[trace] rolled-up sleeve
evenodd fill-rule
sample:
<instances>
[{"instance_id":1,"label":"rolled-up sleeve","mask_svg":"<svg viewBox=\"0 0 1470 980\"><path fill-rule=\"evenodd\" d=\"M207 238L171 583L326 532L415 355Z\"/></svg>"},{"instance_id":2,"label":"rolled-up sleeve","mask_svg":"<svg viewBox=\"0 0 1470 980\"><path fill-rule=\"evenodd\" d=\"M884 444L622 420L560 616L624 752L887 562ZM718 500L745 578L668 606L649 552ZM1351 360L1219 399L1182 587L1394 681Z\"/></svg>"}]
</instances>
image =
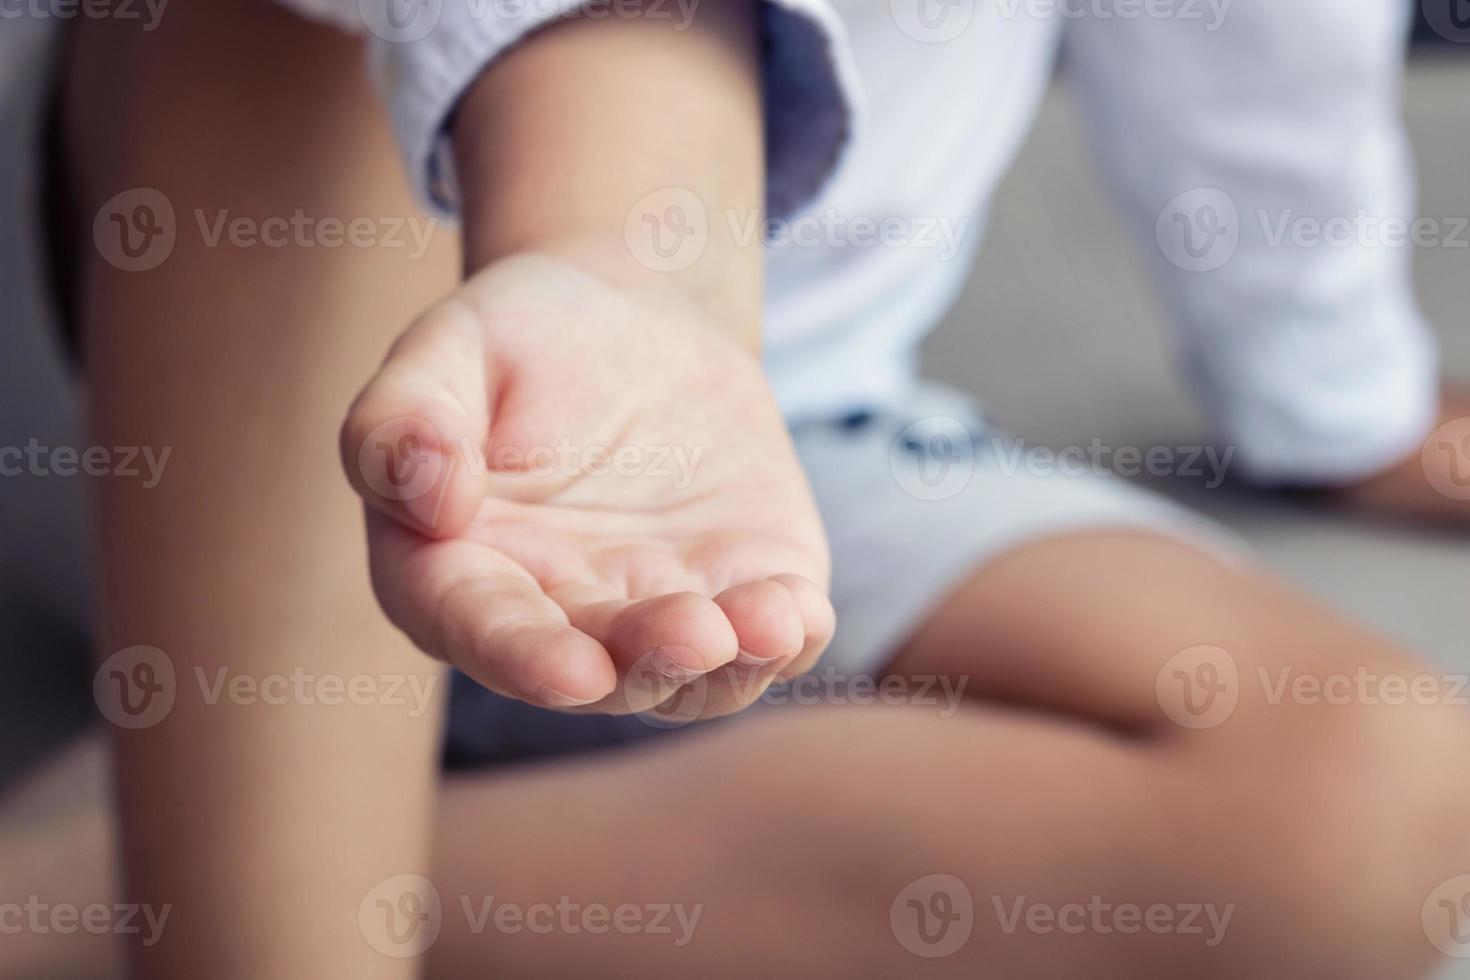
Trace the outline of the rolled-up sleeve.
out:
<instances>
[{"instance_id":1,"label":"rolled-up sleeve","mask_svg":"<svg viewBox=\"0 0 1470 980\"><path fill-rule=\"evenodd\" d=\"M280 0L300 13L370 35L373 67L388 104L396 135L414 186L425 204L443 216L454 217L459 207L458 181L448 134L451 117L462 95L490 64L537 28L587 12L586 0ZM828 0L760 0L759 14L767 165L767 207L774 217L786 217L816 196L835 171L853 136L859 102L857 79L843 25ZM698 0L647 0L642 16L671 18L677 24L687 24Z\"/></svg>"},{"instance_id":2,"label":"rolled-up sleeve","mask_svg":"<svg viewBox=\"0 0 1470 980\"><path fill-rule=\"evenodd\" d=\"M1417 230L1412 165L1397 105L1409 6L1380 0L1216 0L1212 2L1146 5L1158 15L1122 16L1123 4L1098 7L1066 26L1071 79L1089 118L1098 158L1133 219L1182 335L1186 360L1201 395L1249 476L1266 483L1329 483L1363 477L1414 451L1432 426L1437 396L1435 343L1413 296L1410 267Z\"/></svg>"}]
</instances>

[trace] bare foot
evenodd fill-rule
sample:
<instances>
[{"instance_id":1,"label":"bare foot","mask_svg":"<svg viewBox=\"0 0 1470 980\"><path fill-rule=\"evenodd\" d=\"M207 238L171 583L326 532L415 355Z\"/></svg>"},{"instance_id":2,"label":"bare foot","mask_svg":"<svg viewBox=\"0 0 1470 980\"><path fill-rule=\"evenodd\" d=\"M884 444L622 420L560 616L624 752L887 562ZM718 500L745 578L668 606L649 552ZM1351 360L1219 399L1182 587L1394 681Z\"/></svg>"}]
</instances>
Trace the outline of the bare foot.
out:
<instances>
[{"instance_id":1,"label":"bare foot","mask_svg":"<svg viewBox=\"0 0 1470 980\"><path fill-rule=\"evenodd\" d=\"M1446 388L1436 429L1426 438L1421 450L1385 471L1349 487L1333 496L1352 506L1393 516L1470 527L1470 391L1451 386Z\"/></svg>"}]
</instances>

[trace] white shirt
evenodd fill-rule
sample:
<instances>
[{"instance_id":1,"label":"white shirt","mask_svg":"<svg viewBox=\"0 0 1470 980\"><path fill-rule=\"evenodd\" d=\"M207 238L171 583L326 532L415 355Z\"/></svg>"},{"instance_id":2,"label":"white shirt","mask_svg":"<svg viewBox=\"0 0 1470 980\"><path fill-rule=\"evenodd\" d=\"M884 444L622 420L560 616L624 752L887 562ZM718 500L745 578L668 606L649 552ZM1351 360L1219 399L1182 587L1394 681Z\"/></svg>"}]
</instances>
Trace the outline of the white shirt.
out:
<instances>
[{"instance_id":1,"label":"white shirt","mask_svg":"<svg viewBox=\"0 0 1470 980\"><path fill-rule=\"evenodd\" d=\"M788 417L834 414L899 397L915 380L917 344L953 301L979 243L985 205L1026 134L1060 48L1090 124L1096 160L1118 193L1178 326L1184 363L1241 465L1261 481L1328 481L1364 475L1412 451L1432 425L1437 391L1435 346L1412 296L1406 240L1415 214L1411 168L1396 105L1409 6L1387 0L765 0L762 11L768 155L767 368ZM424 200L452 214L457 200L445 125L459 96L488 64L533 29L580 9L579 0L280 0L292 7L374 35L374 57L409 170ZM661 0L670 18L686 17L689 0ZM749 216L708 215L709 220L749 221Z\"/></svg>"}]
</instances>

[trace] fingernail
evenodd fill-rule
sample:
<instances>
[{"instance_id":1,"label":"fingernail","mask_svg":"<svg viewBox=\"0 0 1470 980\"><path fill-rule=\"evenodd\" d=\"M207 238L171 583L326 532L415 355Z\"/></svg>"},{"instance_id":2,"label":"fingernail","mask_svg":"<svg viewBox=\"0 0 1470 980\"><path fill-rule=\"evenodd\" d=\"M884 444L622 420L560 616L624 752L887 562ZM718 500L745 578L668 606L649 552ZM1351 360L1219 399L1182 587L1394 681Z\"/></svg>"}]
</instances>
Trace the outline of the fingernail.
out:
<instances>
[{"instance_id":1,"label":"fingernail","mask_svg":"<svg viewBox=\"0 0 1470 980\"><path fill-rule=\"evenodd\" d=\"M553 707L577 707L593 703L597 699L584 699L574 698L559 691L543 683L537 690L537 696L540 700Z\"/></svg>"},{"instance_id":2,"label":"fingernail","mask_svg":"<svg viewBox=\"0 0 1470 980\"><path fill-rule=\"evenodd\" d=\"M776 661L778 657L760 658L755 656L746 650L740 648L735 659L735 663L741 666L748 667L764 667Z\"/></svg>"},{"instance_id":3,"label":"fingernail","mask_svg":"<svg viewBox=\"0 0 1470 980\"><path fill-rule=\"evenodd\" d=\"M406 496L402 502L411 519L422 529L432 533L438 529L444 498L447 493L454 474L454 462L436 452L440 470L444 474L422 493ZM426 465L421 459L421 465Z\"/></svg>"},{"instance_id":4,"label":"fingernail","mask_svg":"<svg viewBox=\"0 0 1470 980\"><path fill-rule=\"evenodd\" d=\"M698 659L694 649L680 646L666 646L657 648L651 654L650 661L654 669L662 676L673 681L684 683L694 679L708 672L705 668L687 666Z\"/></svg>"}]
</instances>

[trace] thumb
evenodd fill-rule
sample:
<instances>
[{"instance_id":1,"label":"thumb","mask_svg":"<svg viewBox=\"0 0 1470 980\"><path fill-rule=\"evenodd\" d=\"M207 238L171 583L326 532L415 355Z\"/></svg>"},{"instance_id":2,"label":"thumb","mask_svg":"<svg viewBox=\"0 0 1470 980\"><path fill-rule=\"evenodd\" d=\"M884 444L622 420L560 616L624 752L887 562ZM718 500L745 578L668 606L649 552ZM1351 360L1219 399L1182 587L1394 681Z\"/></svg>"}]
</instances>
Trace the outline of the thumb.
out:
<instances>
[{"instance_id":1,"label":"thumb","mask_svg":"<svg viewBox=\"0 0 1470 980\"><path fill-rule=\"evenodd\" d=\"M368 505L422 533L438 538L456 536L470 524L484 499L487 477L483 448L487 442L491 399L482 334L470 308L452 299L419 318L395 343L384 363L352 405L341 431L340 444L343 466L353 487Z\"/></svg>"}]
</instances>

